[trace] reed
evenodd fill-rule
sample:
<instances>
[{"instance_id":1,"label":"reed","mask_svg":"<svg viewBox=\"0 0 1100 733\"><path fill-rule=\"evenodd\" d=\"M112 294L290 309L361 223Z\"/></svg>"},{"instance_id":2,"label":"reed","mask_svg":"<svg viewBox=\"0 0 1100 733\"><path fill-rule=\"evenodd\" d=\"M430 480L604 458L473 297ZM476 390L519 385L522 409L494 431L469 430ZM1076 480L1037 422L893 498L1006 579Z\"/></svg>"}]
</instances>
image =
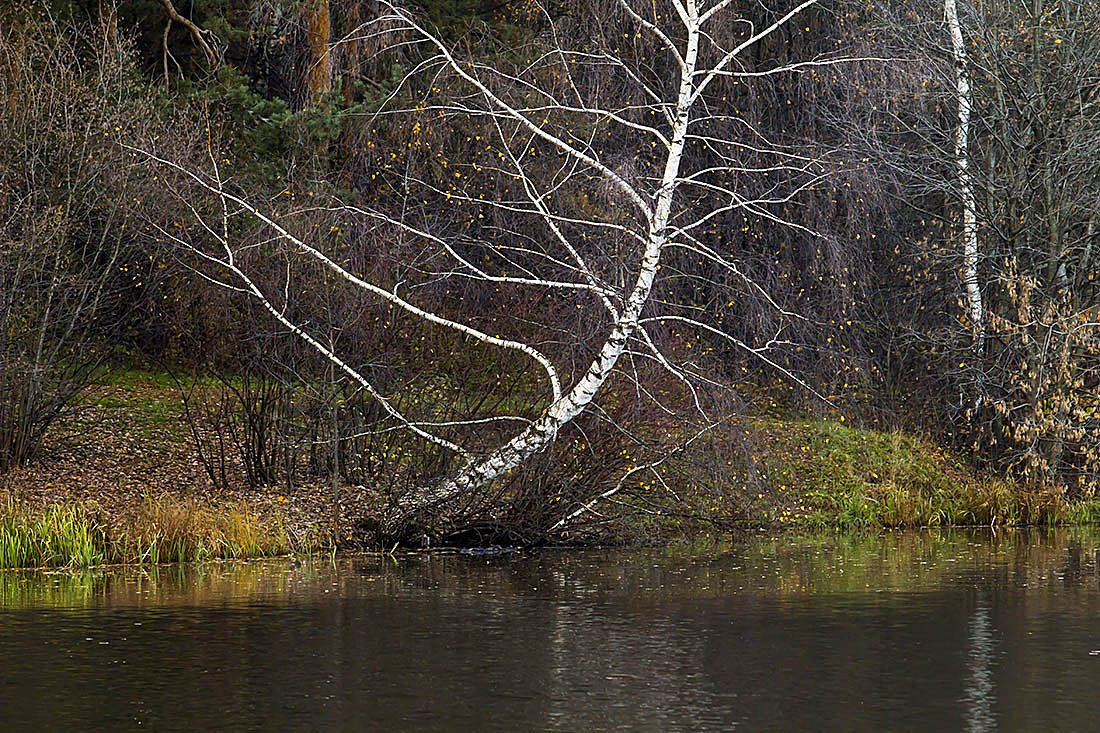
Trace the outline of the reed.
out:
<instances>
[{"instance_id":1,"label":"reed","mask_svg":"<svg viewBox=\"0 0 1100 733\"><path fill-rule=\"evenodd\" d=\"M291 540L280 517L265 517L243 503L226 509L216 509L193 502L147 497L141 507L129 516L106 519L94 505L53 505L38 509L19 506L10 501L0 507L0 568L45 567L84 567L113 563L144 565L174 562L196 562L218 558L254 558L320 549L321 537L310 538L315 545Z\"/></svg>"},{"instance_id":2,"label":"reed","mask_svg":"<svg viewBox=\"0 0 1100 733\"><path fill-rule=\"evenodd\" d=\"M109 558L109 544L102 526L81 507L51 506L39 513L29 514L19 511L9 502L0 517L0 567L54 566L61 565L89 566L107 562Z\"/></svg>"}]
</instances>

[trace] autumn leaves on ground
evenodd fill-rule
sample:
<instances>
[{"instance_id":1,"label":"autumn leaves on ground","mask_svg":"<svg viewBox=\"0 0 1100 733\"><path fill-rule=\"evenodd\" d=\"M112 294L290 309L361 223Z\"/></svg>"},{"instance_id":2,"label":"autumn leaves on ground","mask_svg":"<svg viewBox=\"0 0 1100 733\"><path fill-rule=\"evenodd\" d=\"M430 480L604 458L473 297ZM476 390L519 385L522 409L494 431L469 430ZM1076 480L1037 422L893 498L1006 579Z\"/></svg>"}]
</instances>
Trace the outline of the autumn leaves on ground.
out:
<instances>
[{"instance_id":1,"label":"autumn leaves on ground","mask_svg":"<svg viewBox=\"0 0 1100 733\"><path fill-rule=\"evenodd\" d=\"M316 550L333 545L339 533L348 530L343 497L334 512L331 492L312 485L274 491L249 490L242 480L215 491L198 456L184 416L181 394L168 374L125 371L92 385L69 413L52 427L42 451L31 464L7 472L0 480L5 497L0 500L0 566L182 561L218 557L249 557Z\"/></svg>"}]
</instances>

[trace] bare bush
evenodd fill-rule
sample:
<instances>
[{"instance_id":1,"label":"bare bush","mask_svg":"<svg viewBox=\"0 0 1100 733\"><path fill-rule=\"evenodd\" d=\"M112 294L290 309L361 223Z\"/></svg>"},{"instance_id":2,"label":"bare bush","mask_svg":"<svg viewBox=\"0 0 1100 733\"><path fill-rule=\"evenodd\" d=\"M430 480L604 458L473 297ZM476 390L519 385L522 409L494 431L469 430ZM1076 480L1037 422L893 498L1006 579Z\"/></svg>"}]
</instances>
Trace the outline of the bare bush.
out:
<instances>
[{"instance_id":1,"label":"bare bush","mask_svg":"<svg viewBox=\"0 0 1100 733\"><path fill-rule=\"evenodd\" d=\"M114 37L80 33L28 10L7 17L0 26L0 195L0 470L24 462L35 454L47 429L69 406L93 376L106 353L104 343L119 328L122 304L144 285L148 255L135 262L128 247L134 209L141 195L122 180L123 156L112 138L123 136L142 139L141 130L156 118L151 97L143 90L127 51Z\"/></svg>"}]
</instances>

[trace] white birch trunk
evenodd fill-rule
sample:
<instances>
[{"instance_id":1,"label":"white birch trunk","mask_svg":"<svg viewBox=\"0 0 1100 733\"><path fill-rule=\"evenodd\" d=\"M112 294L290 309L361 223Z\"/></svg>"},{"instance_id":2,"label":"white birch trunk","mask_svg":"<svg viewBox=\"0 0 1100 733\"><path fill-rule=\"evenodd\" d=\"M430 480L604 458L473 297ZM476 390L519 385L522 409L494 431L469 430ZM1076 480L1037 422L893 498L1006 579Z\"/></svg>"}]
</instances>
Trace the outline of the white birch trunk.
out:
<instances>
[{"instance_id":1,"label":"white birch trunk","mask_svg":"<svg viewBox=\"0 0 1100 733\"><path fill-rule=\"evenodd\" d=\"M963 282L966 294L970 324L975 340L975 348L980 351L984 340L984 311L978 271L979 253L976 202L972 177L968 142L972 105L972 95L968 68L969 62L959 19L956 0L945 0L945 14L950 29L955 76L958 113L954 150L962 208L964 261Z\"/></svg>"},{"instance_id":2,"label":"white birch trunk","mask_svg":"<svg viewBox=\"0 0 1100 733\"><path fill-rule=\"evenodd\" d=\"M639 329L642 314L650 295L668 237L669 222L694 100L695 85L694 81L700 41L699 17L693 6L686 22L688 34L672 132L659 191L648 226L648 237L635 283L615 324L586 373L533 424L487 456L469 463L453 478L438 486L424 488L405 498L401 505L403 512L408 513L443 502L477 488L518 467L530 456L548 445L563 427L584 411L610 376L631 338Z\"/></svg>"}]
</instances>

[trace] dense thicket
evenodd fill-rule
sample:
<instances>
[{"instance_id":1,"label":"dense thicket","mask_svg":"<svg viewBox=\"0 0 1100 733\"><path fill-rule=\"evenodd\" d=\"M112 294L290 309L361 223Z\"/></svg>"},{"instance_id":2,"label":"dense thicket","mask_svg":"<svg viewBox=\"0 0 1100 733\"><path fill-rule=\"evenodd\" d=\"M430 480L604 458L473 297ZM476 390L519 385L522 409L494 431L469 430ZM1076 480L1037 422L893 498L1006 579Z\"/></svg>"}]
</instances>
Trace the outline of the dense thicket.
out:
<instances>
[{"instance_id":1,"label":"dense thicket","mask_svg":"<svg viewBox=\"0 0 1100 733\"><path fill-rule=\"evenodd\" d=\"M28 459L45 429L108 352L146 355L191 374L217 376L222 396L210 403L208 380L191 384L192 428L213 481L230 481L227 453L241 455L248 481L261 484L325 476L342 483L394 486L445 473L455 458L431 445L396 439L381 407L317 353L296 343L257 304L228 292L186 245L204 236L193 215L218 220L218 201L185 180L158 176L138 151L153 152L188 169L210 171L323 246L345 266L429 302L443 302L482 330L538 343L583 369L592 328L566 299L530 296L439 277L437 257L418 240L347 215L340 207L365 207L461 238L493 237L512 249L538 253L537 236L497 207L430 204L425 192L510 198L522 183L496 174L493 122L437 113L424 100L464 99L461 78L421 64L424 50L377 24L385 5L371 0L204 0L186 3L58 0L0 10L0 294L5 323L0 344L0 467ZM973 453L976 461L1038 483L1090 491L1099 458L1095 279L1097 4L1035 1L1028 6L998 2L959 7L972 84L971 167L976 195L984 324L977 330L963 301L956 67L941 4L837 2L816 6L754 47L733 76L720 80L721 114L740 121L738 187L760 206L732 208L709 219L703 237L737 264L700 273L698 263L672 256L660 281L668 300L685 301L723 331L704 335L672 326L654 330L661 346L716 386L701 397L723 414L842 412L850 420L918 429ZM536 382L507 359L466 348L389 305L332 289L323 266L289 269L287 254L253 217L233 224L262 288L288 291L286 315L361 367L383 394L434 423L486 417L532 400ZM635 101L610 69L591 64L568 79L538 61L553 42L606 51L641 66L654 90L675 84L675 73L614 0L567 2L424 0L414 10L471 58L563 91L573 84L627 110ZM625 379L528 474L470 503L468 516L544 529L559 513L544 500L578 501L691 434L687 420L672 430L661 404L685 406L697 398L651 363L638 362L655 394L642 395ZM606 126L581 129L622 176L636 175L657 153ZM571 192L564 213L615 221L615 192L597 184ZM589 252L612 279L621 244L609 233ZM735 430L710 440L714 454L752 455ZM737 10L755 28L783 13L745 2ZM699 170L724 159L716 146L697 145L687 152ZM773 167L762 147L815 163L813 168ZM700 213L722 208L718 193L689 201ZM777 75L766 70L816 57L828 59ZM557 162L548 157L530 168L552 180ZM487 422L480 435L490 445L504 427ZM769 344L766 361L736 344ZM717 115L699 123L700 135L726 124ZM492 501L510 491L508 509Z\"/></svg>"}]
</instances>

